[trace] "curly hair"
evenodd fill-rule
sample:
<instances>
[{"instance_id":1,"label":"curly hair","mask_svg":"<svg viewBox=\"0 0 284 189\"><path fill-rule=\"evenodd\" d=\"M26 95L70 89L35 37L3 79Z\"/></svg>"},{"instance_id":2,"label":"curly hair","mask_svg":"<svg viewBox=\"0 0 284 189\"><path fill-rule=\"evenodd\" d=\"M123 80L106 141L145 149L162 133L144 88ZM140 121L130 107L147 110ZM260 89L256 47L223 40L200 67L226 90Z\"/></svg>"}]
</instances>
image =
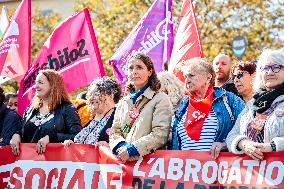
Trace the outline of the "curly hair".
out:
<instances>
[{"instance_id":1,"label":"curly hair","mask_svg":"<svg viewBox=\"0 0 284 189\"><path fill-rule=\"evenodd\" d=\"M144 54L140 53L135 53L137 54L134 54L129 58L127 63L128 63L133 59L138 59L142 61L146 66L149 72L150 71L152 70L152 73L148 80L149 88L156 92L161 88L161 84L158 78L154 68L154 65L150 57ZM134 85L132 83L128 82L126 86L126 91L130 91L134 89Z\"/></svg>"},{"instance_id":2,"label":"curly hair","mask_svg":"<svg viewBox=\"0 0 284 189\"><path fill-rule=\"evenodd\" d=\"M4 91L0 86L0 105L2 105L4 103L5 97Z\"/></svg>"},{"instance_id":3,"label":"curly hair","mask_svg":"<svg viewBox=\"0 0 284 189\"><path fill-rule=\"evenodd\" d=\"M173 74L169 72L165 71L164 72L160 72L157 74L159 79L161 83L161 86L160 91L166 93L169 97L171 101L174 108L176 109L179 104L180 101L184 94L184 90L183 83Z\"/></svg>"},{"instance_id":4,"label":"curly hair","mask_svg":"<svg viewBox=\"0 0 284 189\"><path fill-rule=\"evenodd\" d=\"M94 93L99 94L99 96L107 94L108 95L112 95L114 96L113 99L116 104L120 99L122 95L122 92L121 87L116 80L113 79L109 77L105 76L105 77L94 80L89 87L87 93L87 99L91 99L90 98Z\"/></svg>"},{"instance_id":5,"label":"curly hair","mask_svg":"<svg viewBox=\"0 0 284 189\"><path fill-rule=\"evenodd\" d=\"M248 72L251 76L252 75L256 72L256 66L253 62L249 61L240 61L235 65L234 66L232 70L232 74L237 68L239 70Z\"/></svg>"},{"instance_id":6,"label":"curly hair","mask_svg":"<svg viewBox=\"0 0 284 189\"><path fill-rule=\"evenodd\" d=\"M70 102L70 100L67 91L65 87L63 78L57 71L50 69L44 69L46 70L41 70L38 75L43 74L47 79L51 87L48 99L48 107L50 111L52 111L56 109L62 102ZM36 96L35 95L32 101L32 105L35 109L39 109L42 105L42 99Z\"/></svg>"}]
</instances>

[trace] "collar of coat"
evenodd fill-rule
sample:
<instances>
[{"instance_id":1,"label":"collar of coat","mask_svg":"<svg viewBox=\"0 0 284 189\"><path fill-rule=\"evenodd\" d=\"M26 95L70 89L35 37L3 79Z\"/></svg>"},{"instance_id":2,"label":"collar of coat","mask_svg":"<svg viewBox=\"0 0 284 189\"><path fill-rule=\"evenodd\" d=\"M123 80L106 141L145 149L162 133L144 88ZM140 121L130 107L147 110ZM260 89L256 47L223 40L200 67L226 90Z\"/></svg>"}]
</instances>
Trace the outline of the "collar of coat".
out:
<instances>
[{"instance_id":1,"label":"collar of coat","mask_svg":"<svg viewBox=\"0 0 284 189\"><path fill-rule=\"evenodd\" d=\"M137 98L136 102L142 99L143 97L143 96L150 100L153 99L154 96L156 92L154 91L149 87L144 91L144 93ZM133 101L131 100L129 94L127 100L128 102L130 99L131 103Z\"/></svg>"},{"instance_id":2,"label":"collar of coat","mask_svg":"<svg viewBox=\"0 0 284 189\"><path fill-rule=\"evenodd\" d=\"M189 96L184 96L181 101L175 114L175 115L177 119L181 119L184 114L185 113L188 106L189 98ZM226 90L222 88L218 87L214 87L214 91L213 95L214 97L213 102L224 95L225 93L226 95Z\"/></svg>"}]
</instances>

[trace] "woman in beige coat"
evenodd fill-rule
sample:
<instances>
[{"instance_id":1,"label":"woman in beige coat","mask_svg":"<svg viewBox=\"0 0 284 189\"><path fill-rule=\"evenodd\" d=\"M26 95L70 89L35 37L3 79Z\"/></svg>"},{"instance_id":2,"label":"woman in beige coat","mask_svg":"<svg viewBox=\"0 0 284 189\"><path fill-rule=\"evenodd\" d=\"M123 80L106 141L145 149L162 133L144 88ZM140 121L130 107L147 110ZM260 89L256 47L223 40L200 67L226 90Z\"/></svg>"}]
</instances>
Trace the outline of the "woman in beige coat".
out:
<instances>
[{"instance_id":1,"label":"woman in beige coat","mask_svg":"<svg viewBox=\"0 0 284 189\"><path fill-rule=\"evenodd\" d=\"M172 106L168 96L162 92L158 92L161 86L160 81L159 81L155 72L152 60L148 56L141 54L134 54L129 60L127 64L128 76L128 80L127 91L129 94L119 101L115 115L113 125L111 129L110 140L110 146L114 154L123 161L130 161L137 160L139 156L143 156L147 154L152 153L156 150L164 146L167 142L170 128L170 124L172 113Z\"/></svg>"}]
</instances>

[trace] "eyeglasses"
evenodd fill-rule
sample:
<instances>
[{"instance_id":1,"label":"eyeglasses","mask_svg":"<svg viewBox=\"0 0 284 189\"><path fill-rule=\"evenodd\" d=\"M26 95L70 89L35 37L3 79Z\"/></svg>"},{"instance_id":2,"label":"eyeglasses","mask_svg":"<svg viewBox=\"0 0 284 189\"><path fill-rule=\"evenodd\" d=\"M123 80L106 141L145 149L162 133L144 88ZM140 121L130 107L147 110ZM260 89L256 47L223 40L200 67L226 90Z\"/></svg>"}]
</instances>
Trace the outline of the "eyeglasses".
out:
<instances>
[{"instance_id":1,"label":"eyeglasses","mask_svg":"<svg viewBox=\"0 0 284 189\"><path fill-rule=\"evenodd\" d=\"M282 67L283 69L283 66L278 64L274 64L272 65L267 65L263 67L261 67L261 70L267 73L268 71L269 73L269 69L270 70L275 73L278 73L281 69Z\"/></svg>"},{"instance_id":2,"label":"eyeglasses","mask_svg":"<svg viewBox=\"0 0 284 189\"><path fill-rule=\"evenodd\" d=\"M237 74L233 74L232 78L234 81L235 78L240 79L244 76L244 72L237 72Z\"/></svg>"}]
</instances>

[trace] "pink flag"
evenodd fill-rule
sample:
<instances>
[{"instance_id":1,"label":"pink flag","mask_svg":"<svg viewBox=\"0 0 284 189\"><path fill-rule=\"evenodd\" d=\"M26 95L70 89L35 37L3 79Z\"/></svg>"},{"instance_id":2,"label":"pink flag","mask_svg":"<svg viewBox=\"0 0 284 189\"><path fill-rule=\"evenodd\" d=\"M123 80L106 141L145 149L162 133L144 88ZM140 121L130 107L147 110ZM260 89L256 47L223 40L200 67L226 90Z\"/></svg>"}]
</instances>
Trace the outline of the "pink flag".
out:
<instances>
[{"instance_id":1,"label":"pink flag","mask_svg":"<svg viewBox=\"0 0 284 189\"><path fill-rule=\"evenodd\" d=\"M179 24L176 36L175 35L175 40L171 58L169 66L169 71L174 73L181 81L185 81L184 80L183 74L181 68L183 64L184 61L190 59L194 57L204 57L203 53L202 46L199 34L197 22L195 16L194 8L192 4L191 0L184 0L181 13L179 20Z\"/></svg>"},{"instance_id":2,"label":"pink flag","mask_svg":"<svg viewBox=\"0 0 284 189\"><path fill-rule=\"evenodd\" d=\"M22 1L12 18L10 22L9 26L5 32L4 32L2 40L0 42L0 70L1 76L5 76L15 80L20 81L23 77L25 73L28 69L30 63L31 31L31 0L22 0Z\"/></svg>"},{"instance_id":3,"label":"pink flag","mask_svg":"<svg viewBox=\"0 0 284 189\"><path fill-rule=\"evenodd\" d=\"M19 92L18 98L19 112L22 113L29 104L33 95L32 91L35 81L35 79L39 71L46 68L54 69L60 72L64 78L65 84L69 92L73 91L92 82L96 78L105 75L105 73L95 35L88 10L84 8L84 10L68 18L64 21L55 29L42 48L37 57L34 61L32 67L30 68L21 82Z\"/></svg>"}]
</instances>

